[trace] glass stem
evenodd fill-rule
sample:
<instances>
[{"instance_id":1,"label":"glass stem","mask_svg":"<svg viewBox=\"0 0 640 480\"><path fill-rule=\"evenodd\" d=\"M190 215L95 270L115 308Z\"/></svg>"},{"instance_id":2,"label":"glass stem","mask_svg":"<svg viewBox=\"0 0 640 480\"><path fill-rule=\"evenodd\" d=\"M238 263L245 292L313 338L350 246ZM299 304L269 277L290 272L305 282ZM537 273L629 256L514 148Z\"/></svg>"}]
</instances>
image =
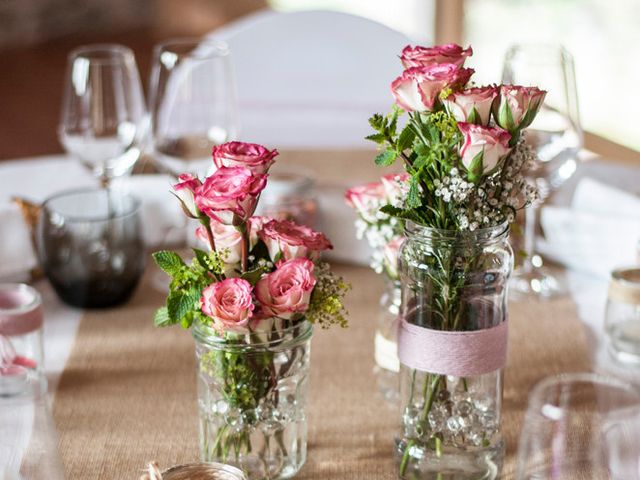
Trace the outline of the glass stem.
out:
<instances>
[{"instance_id":1,"label":"glass stem","mask_svg":"<svg viewBox=\"0 0 640 480\"><path fill-rule=\"evenodd\" d=\"M534 204L525 210L525 220L524 243L524 251L526 256L523 262L522 271L529 274L533 269L532 259L534 254L536 229L537 223L537 217L539 206Z\"/></svg>"}]
</instances>

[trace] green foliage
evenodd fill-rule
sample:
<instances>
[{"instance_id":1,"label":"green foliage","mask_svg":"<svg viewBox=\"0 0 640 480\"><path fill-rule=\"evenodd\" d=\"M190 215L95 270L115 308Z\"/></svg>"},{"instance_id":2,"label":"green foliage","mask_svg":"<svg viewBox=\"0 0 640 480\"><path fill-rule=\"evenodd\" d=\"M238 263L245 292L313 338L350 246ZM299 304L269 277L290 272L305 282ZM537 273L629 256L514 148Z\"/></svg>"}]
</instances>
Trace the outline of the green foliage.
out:
<instances>
[{"instance_id":1,"label":"green foliage","mask_svg":"<svg viewBox=\"0 0 640 480\"><path fill-rule=\"evenodd\" d=\"M160 251L153 254L154 259L160 268L171 277L170 290L166 301L166 305L157 311L154 318L154 324L161 327L179 324L184 328L189 328L196 319L207 320L200 310L200 299L202 290L224 273L224 265L219 255L214 252L207 252L194 248L194 258L188 266L177 253L169 251Z\"/></svg>"},{"instance_id":2,"label":"green foliage","mask_svg":"<svg viewBox=\"0 0 640 480\"><path fill-rule=\"evenodd\" d=\"M375 164L379 166L388 166L393 164L398 156L396 150L386 150L376 156L375 160Z\"/></svg>"},{"instance_id":3,"label":"green foliage","mask_svg":"<svg viewBox=\"0 0 640 480\"><path fill-rule=\"evenodd\" d=\"M159 251L152 254L152 256L157 265L166 273L171 276L177 275L182 267L185 265L179 255L174 252L170 251Z\"/></svg>"},{"instance_id":4,"label":"green foliage","mask_svg":"<svg viewBox=\"0 0 640 480\"><path fill-rule=\"evenodd\" d=\"M333 325L338 325L345 328L348 324L347 318L348 314L343 302L347 292L351 289L350 285L345 282L343 278L334 274L327 263L320 263L315 270L315 274L317 282L312 294L310 301L309 308L306 314L307 318L311 323L318 324L323 328L327 328Z\"/></svg>"}]
</instances>

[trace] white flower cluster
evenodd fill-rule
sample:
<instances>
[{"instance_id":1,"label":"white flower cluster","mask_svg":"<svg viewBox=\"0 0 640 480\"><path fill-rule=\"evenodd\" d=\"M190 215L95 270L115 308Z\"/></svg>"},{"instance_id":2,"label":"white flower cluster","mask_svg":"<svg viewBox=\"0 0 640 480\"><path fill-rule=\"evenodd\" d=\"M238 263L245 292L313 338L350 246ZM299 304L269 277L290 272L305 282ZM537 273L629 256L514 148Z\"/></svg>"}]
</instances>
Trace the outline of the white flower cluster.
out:
<instances>
[{"instance_id":1,"label":"white flower cluster","mask_svg":"<svg viewBox=\"0 0 640 480\"><path fill-rule=\"evenodd\" d=\"M402 233L402 224L397 218L391 217L379 211L377 216L379 221L374 223L367 222L360 217L355 221L356 235L358 239L366 239L373 252L370 261L371 268L378 273L382 273L384 269L384 259L383 248L396 236Z\"/></svg>"},{"instance_id":2,"label":"white flower cluster","mask_svg":"<svg viewBox=\"0 0 640 480\"><path fill-rule=\"evenodd\" d=\"M453 167L447 176L433 182L436 187L435 194L454 208L458 225L461 230L473 231L477 229L495 226L507 221L512 222L515 218L515 212L520 209L535 202L538 198L538 193L536 187L528 183L523 173L532 166L536 159L535 151L521 138L507 158L503 167L493 175L484 178L480 184L476 185L466 181L461 177L457 168Z\"/></svg>"}]
</instances>

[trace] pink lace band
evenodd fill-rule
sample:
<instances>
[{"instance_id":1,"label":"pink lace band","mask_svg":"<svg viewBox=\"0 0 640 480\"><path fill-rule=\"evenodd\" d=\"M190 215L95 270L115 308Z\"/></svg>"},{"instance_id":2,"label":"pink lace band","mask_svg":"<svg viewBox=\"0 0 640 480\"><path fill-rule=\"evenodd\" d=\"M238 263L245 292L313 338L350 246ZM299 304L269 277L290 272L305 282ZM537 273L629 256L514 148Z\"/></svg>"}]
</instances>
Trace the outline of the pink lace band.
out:
<instances>
[{"instance_id":1,"label":"pink lace band","mask_svg":"<svg viewBox=\"0 0 640 480\"><path fill-rule=\"evenodd\" d=\"M21 335L40 329L43 323L43 313L40 300L40 296L36 290L29 286L24 284L0 284L0 335L9 336Z\"/></svg>"},{"instance_id":2,"label":"pink lace band","mask_svg":"<svg viewBox=\"0 0 640 480\"><path fill-rule=\"evenodd\" d=\"M508 330L508 325L506 321L495 327L483 330L459 332L434 330L410 324L401 318L398 333L398 354L400 362L410 368L432 373L462 377L474 376L489 373L504 367L506 361Z\"/></svg>"}]
</instances>

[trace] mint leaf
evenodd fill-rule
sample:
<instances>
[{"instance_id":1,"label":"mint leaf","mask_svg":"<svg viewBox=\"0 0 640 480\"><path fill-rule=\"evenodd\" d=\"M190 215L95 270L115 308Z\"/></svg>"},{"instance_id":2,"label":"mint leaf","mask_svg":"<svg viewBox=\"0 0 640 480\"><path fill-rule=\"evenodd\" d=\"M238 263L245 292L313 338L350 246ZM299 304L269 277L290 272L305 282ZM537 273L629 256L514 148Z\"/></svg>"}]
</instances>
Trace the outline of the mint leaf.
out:
<instances>
[{"instance_id":1,"label":"mint leaf","mask_svg":"<svg viewBox=\"0 0 640 480\"><path fill-rule=\"evenodd\" d=\"M198 262L203 268L208 269L209 269L209 265L207 260L209 259L209 254L201 249L193 248L192 249L196 258Z\"/></svg>"},{"instance_id":2,"label":"mint leaf","mask_svg":"<svg viewBox=\"0 0 640 480\"><path fill-rule=\"evenodd\" d=\"M402 131L399 136L396 146L396 151L397 149L398 154L402 152L408 148L412 145L415 138L415 133L409 124Z\"/></svg>"},{"instance_id":3,"label":"mint leaf","mask_svg":"<svg viewBox=\"0 0 640 480\"><path fill-rule=\"evenodd\" d=\"M169 317L173 323L177 323L183 321L185 316L191 311L196 309L196 305L200 298L200 291L196 289L193 289L188 291L184 291L180 290L171 292L167 299L167 312Z\"/></svg>"},{"instance_id":4,"label":"mint leaf","mask_svg":"<svg viewBox=\"0 0 640 480\"><path fill-rule=\"evenodd\" d=\"M388 166L392 165L395 161L397 157L397 153L393 150L387 150L383 152L376 156L375 161L376 165L381 166Z\"/></svg>"},{"instance_id":5,"label":"mint leaf","mask_svg":"<svg viewBox=\"0 0 640 480\"><path fill-rule=\"evenodd\" d=\"M420 192L418 184L416 177L411 177L410 182L409 191L408 191L406 203L411 208L416 208L421 205L420 196Z\"/></svg>"},{"instance_id":6,"label":"mint leaf","mask_svg":"<svg viewBox=\"0 0 640 480\"><path fill-rule=\"evenodd\" d=\"M152 254L152 256L156 264L165 272L172 277L176 275L180 272L181 267L184 267L185 265L182 259L175 252L167 251L159 251Z\"/></svg>"},{"instance_id":7,"label":"mint leaf","mask_svg":"<svg viewBox=\"0 0 640 480\"><path fill-rule=\"evenodd\" d=\"M369 140L379 144L383 143L386 139L385 135L381 133L375 133L377 134L372 134L365 137L366 140Z\"/></svg>"},{"instance_id":8,"label":"mint leaf","mask_svg":"<svg viewBox=\"0 0 640 480\"><path fill-rule=\"evenodd\" d=\"M156 327L163 327L171 325L174 323L169 317L167 307L161 307L155 312L154 317L154 323Z\"/></svg>"},{"instance_id":9,"label":"mint leaf","mask_svg":"<svg viewBox=\"0 0 640 480\"><path fill-rule=\"evenodd\" d=\"M241 278L249 282L253 287L259 281L263 274L269 270L265 267L258 267L254 269L246 272L242 274L240 278Z\"/></svg>"}]
</instances>

